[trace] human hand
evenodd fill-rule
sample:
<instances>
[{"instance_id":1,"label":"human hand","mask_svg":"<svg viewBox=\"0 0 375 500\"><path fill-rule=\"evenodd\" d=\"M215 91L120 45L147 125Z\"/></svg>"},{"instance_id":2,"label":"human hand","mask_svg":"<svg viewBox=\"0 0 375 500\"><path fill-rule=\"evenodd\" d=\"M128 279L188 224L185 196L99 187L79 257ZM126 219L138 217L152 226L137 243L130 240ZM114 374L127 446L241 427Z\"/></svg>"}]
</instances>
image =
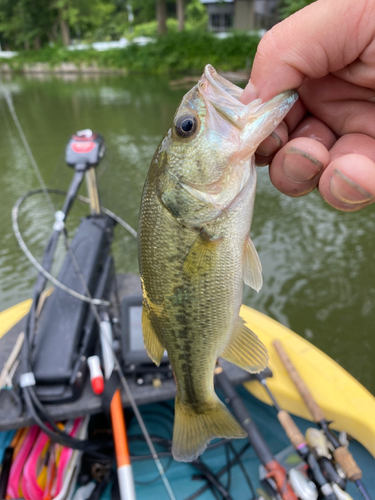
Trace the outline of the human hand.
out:
<instances>
[{"instance_id":1,"label":"human hand","mask_svg":"<svg viewBox=\"0 0 375 500\"><path fill-rule=\"evenodd\" d=\"M375 202L375 0L318 0L277 25L263 37L258 47L249 83L240 98L245 104L258 97L265 101L288 89L298 89L300 98L285 119L277 128L259 147L256 153L256 162L260 165L270 164L270 177L273 184L282 192L291 196L302 196L317 187L324 199L335 208L347 211L355 211Z\"/></svg>"}]
</instances>

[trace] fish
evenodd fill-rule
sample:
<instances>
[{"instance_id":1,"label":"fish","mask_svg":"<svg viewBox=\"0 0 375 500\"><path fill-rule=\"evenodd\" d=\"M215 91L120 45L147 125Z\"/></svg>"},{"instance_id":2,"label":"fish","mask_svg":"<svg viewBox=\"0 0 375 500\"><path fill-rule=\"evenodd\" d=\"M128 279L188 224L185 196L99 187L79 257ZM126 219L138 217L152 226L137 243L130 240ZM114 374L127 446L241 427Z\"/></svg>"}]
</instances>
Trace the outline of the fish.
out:
<instances>
[{"instance_id":1,"label":"fish","mask_svg":"<svg viewBox=\"0 0 375 500\"><path fill-rule=\"evenodd\" d=\"M260 260L249 234L252 218L256 186L254 153L258 145L271 134L298 98L296 91L286 91L263 104L259 98L244 106L239 100L243 90L219 75L211 65L207 65L197 84L183 97L169 128L157 149L151 163L143 190L138 230L138 256L143 295L142 326L145 347L150 358L159 366L166 349L171 364L176 384L175 414L173 434L172 453L175 460L188 462L197 458L214 438L243 438L247 434L214 392L214 370L219 356L250 372L259 372L266 367L268 360L267 350L255 334L246 325L240 315L244 282L259 292L262 285L262 270Z\"/></svg>"}]
</instances>

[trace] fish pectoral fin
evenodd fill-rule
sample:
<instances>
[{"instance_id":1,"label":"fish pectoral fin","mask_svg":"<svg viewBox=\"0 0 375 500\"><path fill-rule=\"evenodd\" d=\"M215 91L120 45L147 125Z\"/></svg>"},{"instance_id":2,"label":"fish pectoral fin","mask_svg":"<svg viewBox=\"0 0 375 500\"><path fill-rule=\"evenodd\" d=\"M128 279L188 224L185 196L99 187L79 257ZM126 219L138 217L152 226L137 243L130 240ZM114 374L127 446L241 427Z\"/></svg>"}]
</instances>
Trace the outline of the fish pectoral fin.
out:
<instances>
[{"instance_id":1,"label":"fish pectoral fin","mask_svg":"<svg viewBox=\"0 0 375 500\"><path fill-rule=\"evenodd\" d=\"M149 356L154 362L158 366L160 365L165 349L166 348L162 345L155 332L151 322L149 312L146 305L144 303L142 311L142 326L144 342L146 350Z\"/></svg>"},{"instance_id":2,"label":"fish pectoral fin","mask_svg":"<svg viewBox=\"0 0 375 500\"><path fill-rule=\"evenodd\" d=\"M186 256L182 266L182 274L191 276L198 275L199 272L204 271L208 271L212 266L216 257L216 251L223 237L213 237L202 229L191 246L187 255Z\"/></svg>"},{"instance_id":3,"label":"fish pectoral fin","mask_svg":"<svg viewBox=\"0 0 375 500\"><path fill-rule=\"evenodd\" d=\"M247 434L235 419L226 407L218 398L215 393L213 400L209 402L198 411L190 406L182 404L177 396L175 402L175 416L173 436L172 453L175 460L180 461L189 462L195 459L204 452L209 442L215 438L245 438Z\"/></svg>"},{"instance_id":4,"label":"fish pectoral fin","mask_svg":"<svg viewBox=\"0 0 375 500\"><path fill-rule=\"evenodd\" d=\"M263 283L262 272L262 268L260 260L257 252L255 248L254 244L249 236L247 236L245 243L243 259L243 270L244 280L245 284L251 287L258 292L259 292L262 287Z\"/></svg>"},{"instance_id":5,"label":"fish pectoral fin","mask_svg":"<svg viewBox=\"0 0 375 500\"><path fill-rule=\"evenodd\" d=\"M266 348L254 332L251 331L245 324L243 319L239 316L229 343L225 350L220 356L228 361L233 363L247 371L252 373L261 371L266 368L268 361L268 353Z\"/></svg>"}]
</instances>

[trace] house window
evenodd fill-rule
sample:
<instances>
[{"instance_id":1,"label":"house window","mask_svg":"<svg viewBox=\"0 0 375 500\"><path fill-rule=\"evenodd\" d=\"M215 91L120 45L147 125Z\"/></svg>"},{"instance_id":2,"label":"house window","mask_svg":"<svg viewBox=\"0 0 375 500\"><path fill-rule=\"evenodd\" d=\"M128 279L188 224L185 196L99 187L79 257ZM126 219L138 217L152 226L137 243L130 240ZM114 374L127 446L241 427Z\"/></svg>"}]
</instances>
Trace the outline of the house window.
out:
<instances>
[{"instance_id":1,"label":"house window","mask_svg":"<svg viewBox=\"0 0 375 500\"><path fill-rule=\"evenodd\" d=\"M211 19L211 24L212 28L216 31L216 30L220 30L220 21L221 15L219 14L212 14Z\"/></svg>"},{"instance_id":2,"label":"house window","mask_svg":"<svg viewBox=\"0 0 375 500\"><path fill-rule=\"evenodd\" d=\"M231 14L224 14L224 27L227 29L232 27L233 25L233 15Z\"/></svg>"},{"instance_id":3,"label":"house window","mask_svg":"<svg viewBox=\"0 0 375 500\"><path fill-rule=\"evenodd\" d=\"M233 27L233 15L231 14L220 13L210 14L210 27L212 31L225 31Z\"/></svg>"}]
</instances>

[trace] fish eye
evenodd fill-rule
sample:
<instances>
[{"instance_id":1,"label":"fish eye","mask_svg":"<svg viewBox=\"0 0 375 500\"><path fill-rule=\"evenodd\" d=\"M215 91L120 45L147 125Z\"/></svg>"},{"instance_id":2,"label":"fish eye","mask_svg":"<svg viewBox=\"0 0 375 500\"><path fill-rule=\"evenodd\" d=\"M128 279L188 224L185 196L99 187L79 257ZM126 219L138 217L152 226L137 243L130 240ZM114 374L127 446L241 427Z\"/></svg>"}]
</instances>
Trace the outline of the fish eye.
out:
<instances>
[{"instance_id":1,"label":"fish eye","mask_svg":"<svg viewBox=\"0 0 375 500\"><path fill-rule=\"evenodd\" d=\"M177 118L175 125L175 130L178 136L182 138L189 138L196 132L198 125L198 121L196 117L192 114L184 114Z\"/></svg>"}]
</instances>

